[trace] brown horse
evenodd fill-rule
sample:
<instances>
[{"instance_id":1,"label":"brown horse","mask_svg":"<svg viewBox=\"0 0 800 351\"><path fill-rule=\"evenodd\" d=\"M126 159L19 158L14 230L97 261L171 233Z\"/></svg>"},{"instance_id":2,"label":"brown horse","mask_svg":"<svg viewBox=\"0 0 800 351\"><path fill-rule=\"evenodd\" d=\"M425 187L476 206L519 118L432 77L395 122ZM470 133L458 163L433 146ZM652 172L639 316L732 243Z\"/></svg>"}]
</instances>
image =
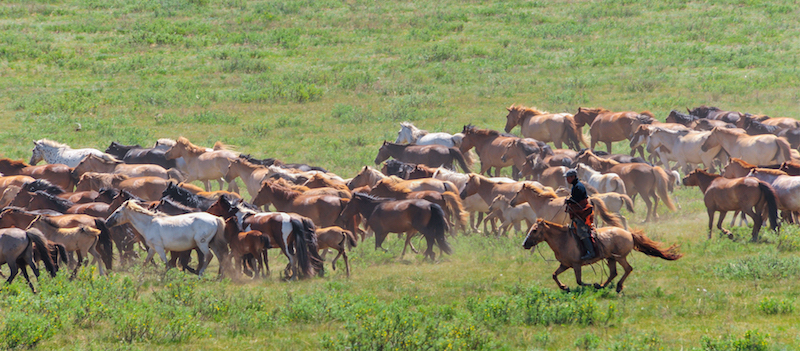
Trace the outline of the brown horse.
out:
<instances>
[{"instance_id":1,"label":"brown horse","mask_svg":"<svg viewBox=\"0 0 800 351\"><path fill-rule=\"evenodd\" d=\"M91 190L98 191L103 188L110 188L123 189L128 191L132 194L147 201L156 201L160 199L164 190L171 184L176 183L172 180L169 180L158 177L139 177L131 178L122 174L117 174L86 172L81 176L76 189L78 191L89 191Z\"/></svg>"},{"instance_id":2,"label":"brown horse","mask_svg":"<svg viewBox=\"0 0 800 351\"><path fill-rule=\"evenodd\" d=\"M552 142L557 148L561 148L563 142L570 148L578 151L581 147L581 143L585 148L587 146L580 129L575 122L572 114L566 113L553 114L528 107L511 105L508 109L507 121L505 127L505 132L510 133L513 128L519 124L522 136L526 138L531 138L547 142Z\"/></svg>"},{"instance_id":3,"label":"brown horse","mask_svg":"<svg viewBox=\"0 0 800 351\"><path fill-rule=\"evenodd\" d=\"M608 153L612 153L611 143L616 141L629 140L639 125L652 123L654 119L653 113L645 111L639 113L631 111L621 112L614 112L601 108L579 108L577 113L574 118L578 125L590 124L591 141L590 149L595 149L595 145L600 141L606 144ZM640 146L630 152L631 156L635 155L635 150L639 151L640 157L645 158L643 146Z\"/></svg>"},{"instance_id":4,"label":"brown horse","mask_svg":"<svg viewBox=\"0 0 800 351\"><path fill-rule=\"evenodd\" d=\"M39 230L31 229L26 231L16 228L0 229L0 267L4 264L8 264L10 271L10 275L7 280L7 284L12 283L20 269L32 292L36 292L35 291L27 272L26 266L30 267L38 280L39 277L39 270L33 259L35 250L45 263L45 267L52 277L56 277L57 267L52 260L49 251L51 246L47 244L46 238Z\"/></svg>"},{"instance_id":5,"label":"brown horse","mask_svg":"<svg viewBox=\"0 0 800 351\"><path fill-rule=\"evenodd\" d=\"M396 201L391 199L376 198L366 194L356 193L353 198L343 210L340 216L340 223L360 213L366 220L368 226L374 231L376 240L375 245L376 249L380 248L388 233L408 233L402 256L412 237L418 231L425 237L428 246L424 254L425 258L436 259L432 248L435 243L443 253L451 254L451 249L445 238L445 232L448 230L444 212L441 207L426 200L417 199L403 200Z\"/></svg>"},{"instance_id":6,"label":"brown horse","mask_svg":"<svg viewBox=\"0 0 800 351\"><path fill-rule=\"evenodd\" d=\"M239 229L236 216L226 219L225 226L225 236L230 246L231 252L234 261L234 265L237 274L245 271L244 258L248 255L252 256L257 262L251 267L254 269L253 277L264 277L268 276L268 262L266 271L264 268L265 260L267 260L267 251L271 246L269 237L264 235L260 231L252 230L244 232Z\"/></svg>"},{"instance_id":7,"label":"brown horse","mask_svg":"<svg viewBox=\"0 0 800 351\"><path fill-rule=\"evenodd\" d=\"M451 234L455 235L459 228L466 231L469 213L465 212L458 194L448 191L443 193L435 191L411 191L410 189L385 183L380 183L374 188L368 194L376 197L393 198L398 200L413 199L423 199L439 205L443 209L448 220L448 224L453 229Z\"/></svg>"},{"instance_id":8,"label":"brown horse","mask_svg":"<svg viewBox=\"0 0 800 351\"><path fill-rule=\"evenodd\" d=\"M206 191L211 191L209 181L216 179L222 191L222 183L229 167L231 160L238 159L238 153L224 149L218 150L209 150L205 148L194 145L189 140L184 137L178 137L176 144L166 151L165 156L168 161L182 157L186 162L186 181L200 180L204 183ZM235 182L229 182L228 190L238 192L238 188Z\"/></svg>"},{"instance_id":9,"label":"brown horse","mask_svg":"<svg viewBox=\"0 0 800 351\"><path fill-rule=\"evenodd\" d=\"M785 172L789 175L796 176L800 175L800 163L799 163L792 161L789 161L782 163L779 169Z\"/></svg>"},{"instance_id":10,"label":"brown horse","mask_svg":"<svg viewBox=\"0 0 800 351\"><path fill-rule=\"evenodd\" d=\"M263 183L261 190L253 200L254 206L269 206L271 203L278 211L285 212L293 212L310 218L316 224L320 226L332 226L347 203L348 199L343 199L337 196L327 195L308 195L278 185L268 180Z\"/></svg>"},{"instance_id":11,"label":"brown horse","mask_svg":"<svg viewBox=\"0 0 800 351\"><path fill-rule=\"evenodd\" d=\"M537 141L530 139L517 139L512 142L501 157L501 161L505 162L510 159L513 163L515 168L521 171L529 158L538 159L545 157L552 157L552 155L545 155L542 148L539 147ZM513 174L514 179L518 179L520 174Z\"/></svg>"},{"instance_id":12,"label":"brown horse","mask_svg":"<svg viewBox=\"0 0 800 351\"><path fill-rule=\"evenodd\" d=\"M593 259L585 261L580 259L582 254L577 237L565 226L540 219L532 227L523 243L523 249L530 249L544 240L552 250L560 265L552 276L560 289L569 291L568 287L559 281L558 275L570 268L574 270L577 284L581 286L588 286L582 282L581 267L598 261L605 260L609 268L609 276L603 284L594 284L595 289L606 288L617 275L616 262L620 264L625 271L617 285L616 292L622 292L625 280L633 270L626 258L633 249L649 256L661 258L667 260L676 260L683 256L678 252L675 244L663 250L660 243L653 241L644 235L642 231L635 231L631 232L617 227L610 227L598 228L595 239L598 253Z\"/></svg>"},{"instance_id":13,"label":"brown horse","mask_svg":"<svg viewBox=\"0 0 800 351\"><path fill-rule=\"evenodd\" d=\"M418 164L422 164L431 167L444 167L450 169L454 169L453 162L456 160L464 172L469 173L470 169L462 153L467 151L459 151L459 149L435 144L429 145L419 145L397 144L385 141L380 148L374 162L377 165L391 157L400 161Z\"/></svg>"},{"instance_id":14,"label":"brown horse","mask_svg":"<svg viewBox=\"0 0 800 351\"><path fill-rule=\"evenodd\" d=\"M93 154L89 154L74 168L72 173L73 179L79 179L82 174L86 172L111 173L114 174L124 174L130 177L143 177L147 176L168 179L175 179L180 181L184 178L177 169L170 169L169 171L160 166L151 164L126 164L106 154L99 156Z\"/></svg>"},{"instance_id":15,"label":"brown horse","mask_svg":"<svg viewBox=\"0 0 800 351\"><path fill-rule=\"evenodd\" d=\"M349 181L347 183L348 188L351 190L359 187L368 186L373 187L380 181L388 177L376 169L369 166L364 166L358 174Z\"/></svg>"},{"instance_id":16,"label":"brown horse","mask_svg":"<svg viewBox=\"0 0 800 351\"><path fill-rule=\"evenodd\" d=\"M722 223L728 211L741 211L748 215L754 222L751 241L757 241L759 231L763 222L763 212L765 208L769 217L770 225L773 230L777 227L777 196L771 186L765 182L752 177L748 177L732 179L727 179L717 174L713 174L697 169L683 178L683 184L687 186L699 186L704 195L704 202L707 208L709 218L708 227L708 236L710 240L715 211L721 213L716 227L733 239L732 233L722 227Z\"/></svg>"},{"instance_id":17,"label":"brown horse","mask_svg":"<svg viewBox=\"0 0 800 351\"><path fill-rule=\"evenodd\" d=\"M346 246L355 247L358 245L355 237L351 231L343 229L337 226L331 226L317 229L316 233L319 251L330 248L338 251L337 256L332 261L332 266L333 270L336 270L336 262L339 257L343 257L346 267L346 275L350 277L350 269L349 260L346 251Z\"/></svg>"},{"instance_id":18,"label":"brown horse","mask_svg":"<svg viewBox=\"0 0 800 351\"><path fill-rule=\"evenodd\" d=\"M33 166L21 161L12 160L7 158L0 158L0 173L6 176L19 175L24 175L39 179L44 179L65 190L70 191L75 187L75 181L71 175L72 169L66 165L60 164L52 164L37 166Z\"/></svg>"},{"instance_id":19,"label":"brown horse","mask_svg":"<svg viewBox=\"0 0 800 351\"><path fill-rule=\"evenodd\" d=\"M501 133L497 131L488 129L479 129L472 125L464 126L462 133L464 134L460 148L462 153L468 151L474 147L475 148L481 162L481 169L479 173L488 175L493 166L495 169L495 177L499 176L501 168L515 165L511 159L502 160L502 157L515 140L520 139L515 136Z\"/></svg>"}]
</instances>

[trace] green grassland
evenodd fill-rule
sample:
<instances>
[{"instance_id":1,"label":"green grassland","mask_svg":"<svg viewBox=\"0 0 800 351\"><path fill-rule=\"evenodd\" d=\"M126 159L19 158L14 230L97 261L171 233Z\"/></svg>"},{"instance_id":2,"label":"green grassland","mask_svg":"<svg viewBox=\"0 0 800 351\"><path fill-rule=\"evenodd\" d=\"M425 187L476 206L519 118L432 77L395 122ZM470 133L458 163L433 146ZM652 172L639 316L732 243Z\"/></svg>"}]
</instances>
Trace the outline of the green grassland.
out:
<instances>
[{"instance_id":1,"label":"green grassland","mask_svg":"<svg viewBox=\"0 0 800 351\"><path fill-rule=\"evenodd\" d=\"M457 132L468 122L484 128L502 129L507 105L522 104L557 112L600 106L613 110L649 110L662 120L670 110L705 104L773 116L800 117L800 41L797 3L790 1L424 1L416 2L187 0L11 0L0 2L0 154L28 160L33 140L46 137L78 147L104 148L112 141L150 145L158 138L185 136L197 144L210 145L218 139L254 156L321 165L347 178L372 161L382 140L394 140L399 122L410 121L427 130ZM706 239L706 214L698 188L676 190L681 208L653 224L636 225L656 240L679 244L686 257L672 263L633 253L630 259L634 269L623 294L585 289L569 294L559 293L549 275L557 266L546 246L532 254L521 249L522 232L505 239L478 235L453 237L454 254L431 264L411 254L399 259L401 240L388 240L389 253L374 251L369 240L352 251L353 277L328 269L326 277L288 284L276 277L285 260L272 253L272 279L253 282L217 281L212 274L200 279L160 268L133 266L100 278L87 269L74 281L42 278L39 295L32 295L20 278L0 292L0 348L83 349L406 349L791 350L799 346L800 242L797 229L786 225L779 234L765 232L761 244L747 244L747 229L734 230L738 240ZM587 281L599 281L607 273L599 266L583 269ZM642 221L645 208L639 200L632 220ZM614 151L627 152L627 146L619 142ZM571 272L561 278L574 287Z\"/></svg>"}]
</instances>

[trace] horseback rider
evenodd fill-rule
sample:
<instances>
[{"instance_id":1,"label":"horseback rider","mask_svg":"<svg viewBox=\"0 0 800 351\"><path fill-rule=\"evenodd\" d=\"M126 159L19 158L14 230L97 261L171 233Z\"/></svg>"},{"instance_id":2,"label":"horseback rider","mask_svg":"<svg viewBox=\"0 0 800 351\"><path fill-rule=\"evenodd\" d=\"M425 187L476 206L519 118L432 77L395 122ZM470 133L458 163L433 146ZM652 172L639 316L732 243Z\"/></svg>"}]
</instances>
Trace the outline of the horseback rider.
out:
<instances>
[{"instance_id":1,"label":"horseback rider","mask_svg":"<svg viewBox=\"0 0 800 351\"><path fill-rule=\"evenodd\" d=\"M588 195L586 189L582 183L578 180L576 169L569 169L565 174L566 181L572 185L571 195L566 201L566 212L569 214L571 221L570 227L574 229L578 236L585 252L580 258L582 260L588 260L595 257L594 247L592 243L591 234L594 228L593 218L594 219L593 207L588 200Z\"/></svg>"}]
</instances>

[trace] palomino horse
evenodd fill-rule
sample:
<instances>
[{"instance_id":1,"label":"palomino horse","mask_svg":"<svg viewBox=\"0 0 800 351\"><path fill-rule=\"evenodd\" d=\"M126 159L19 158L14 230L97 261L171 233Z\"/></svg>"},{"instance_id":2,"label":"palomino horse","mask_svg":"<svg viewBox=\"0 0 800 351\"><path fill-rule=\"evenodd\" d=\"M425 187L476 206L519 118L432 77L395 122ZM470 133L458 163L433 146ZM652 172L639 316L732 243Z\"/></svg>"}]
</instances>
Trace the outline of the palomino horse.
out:
<instances>
[{"instance_id":1,"label":"palomino horse","mask_svg":"<svg viewBox=\"0 0 800 351\"><path fill-rule=\"evenodd\" d=\"M215 179L219 182L220 190L222 190L222 183L231 161L238 158L238 154L228 150L215 150L209 151L205 148L194 145L189 140L184 137L179 137L176 144L166 151L165 155L167 159L175 159L182 157L186 162L185 181L190 182L195 180L199 180L203 182L207 191L211 191L209 180ZM235 182L229 182L229 190L239 192Z\"/></svg>"},{"instance_id":2,"label":"palomino horse","mask_svg":"<svg viewBox=\"0 0 800 351\"><path fill-rule=\"evenodd\" d=\"M611 148L611 143L617 141L626 140L630 138L633 133L640 124L651 124L654 118L652 113L648 111L644 111L640 113L631 111L621 112L614 112L601 108L579 108L574 117L576 122L580 126L586 124L590 125L591 142L590 147L593 150L598 142L602 142L606 144L608 153L612 153ZM632 157L637 149L641 157L645 159L643 147L631 150Z\"/></svg>"},{"instance_id":3,"label":"palomino horse","mask_svg":"<svg viewBox=\"0 0 800 351\"><path fill-rule=\"evenodd\" d=\"M260 190L252 202L255 206L265 206L274 205L277 211L286 212L293 212L309 218L317 225L322 226L331 226L335 224L339 214L345 206L348 200L337 196L327 195L308 195L278 185L268 180L263 183L261 190Z\"/></svg>"},{"instance_id":4,"label":"palomino horse","mask_svg":"<svg viewBox=\"0 0 800 351\"><path fill-rule=\"evenodd\" d=\"M790 176L783 171L770 169L754 168L749 171L748 177L754 177L771 185L775 192L778 198L778 207L780 210L787 211L789 216L793 223L798 223L797 219L795 215L800 209L800 196L796 195L800 193L800 176Z\"/></svg>"},{"instance_id":5,"label":"palomino horse","mask_svg":"<svg viewBox=\"0 0 800 351\"><path fill-rule=\"evenodd\" d=\"M72 174L74 179L79 179L81 175L87 172L93 172L119 174L123 174L132 177L143 177L147 176L168 179L175 179L180 181L184 178L177 169L167 170L160 166L152 164L126 164L108 155L102 157L90 154L85 157L73 170Z\"/></svg>"},{"instance_id":6,"label":"palomino horse","mask_svg":"<svg viewBox=\"0 0 800 351\"><path fill-rule=\"evenodd\" d=\"M728 111L722 110L716 107L709 107L705 105L702 105L690 110L688 107L687 110L691 115L699 117L700 119L717 120L722 121L726 123L731 123L735 124L744 116L742 113L734 111Z\"/></svg>"},{"instance_id":7,"label":"palomino horse","mask_svg":"<svg viewBox=\"0 0 800 351\"><path fill-rule=\"evenodd\" d=\"M718 156L727 157L723 152L720 156L721 147L720 145L702 151L702 146L711 134L711 131L677 131L665 129L655 126L646 129L641 125L630 142L631 149L640 145L646 140L649 150L654 150L658 155L666 169L670 169L669 161L676 161L686 174L690 171L690 165L702 164L705 168L714 171L714 161Z\"/></svg>"},{"instance_id":8,"label":"palomino horse","mask_svg":"<svg viewBox=\"0 0 800 351\"><path fill-rule=\"evenodd\" d=\"M567 197L559 197L555 192L538 188L530 184L525 184L517 193L513 195L510 201L510 206L517 206L524 203L528 203L539 218L544 218L557 223L568 224L569 218L565 210ZM594 212L607 224L618 227L624 227L618 217L609 210L601 199L589 197L589 201L594 208Z\"/></svg>"},{"instance_id":9,"label":"palomino horse","mask_svg":"<svg viewBox=\"0 0 800 351\"><path fill-rule=\"evenodd\" d=\"M707 209L709 219L708 226L708 236L710 240L715 211L721 213L716 227L733 239L732 233L722 227L722 223L728 211L741 211L749 216L754 222L751 241L757 241L759 231L763 222L763 212L766 208L769 217L770 225L773 230L777 227L777 196L773 188L767 182L751 177L727 179L717 174L713 174L697 169L683 178L683 184L687 186L699 186L704 195L704 202Z\"/></svg>"},{"instance_id":10,"label":"palomino horse","mask_svg":"<svg viewBox=\"0 0 800 351\"><path fill-rule=\"evenodd\" d=\"M533 108L512 105L508 109L507 121L504 129L508 134L516 125L520 126L522 136L526 138L531 138L547 142L553 142L557 149L562 147L562 143L566 143L568 147L578 151L581 147L581 143L585 147L587 146L582 134L581 129L577 125L572 114L566 113L553 114Z\"/></svg>"},{"instance_id":11,"label":"palomino horse","mask_svg":"<svg viewBox=\"0 0 800 351\"><path fill-rule=\"evenodd\" d=\"M267 167L254 164L240 158L235 158L230 161L228 168L225 173L224 180L229 183L232 183L237 177L241 178L244 183L251 198L255 198L261 188L261 184L268 178L270 171Z\"/></svg>"},{"instance_id":12,"label":"palomino horse","mask_svg":"<svg viewBox=\"0 0 800 351\"><path fill-rule=\"evenodd\" d=\"M5 228L0 230L0 266L7 263L11 272L6 282L10 285L20 270L20 269L32 292L36 292L35 291L27 272L26 266L30 266L37 279L39 278L39 270L33 260L33 250L38 251L40 257L45 263L45 267L52 277L55 277L57 269L51 258L49 251L50 245L47 244L46 239L41 232L35 229L24 230L16 228Z\"/></svg>"},{"instance_id":13,"label":"palomino horse","mask_svg":"<svg viewBox=\"0 0 800 351\"><path fill-rule=\"evenodd\" d=\"M420 232L426 239L428 246L424 254L425 258L436 259L432 248L435 243L443 253L451 254L451 249L445 238L445 232L448 230L444 212L441 207L426 200L416 199L395 201L391 199L376 198L366 194L355 193L352 200L345 207L340 216L340 223L358 214L362 215L366 220L368 227L374 231L376 240L375 245L376 249L380 248L388 233L407 233L405 245L401 258L405 254L405 249L416 232Z\"/></svg>"},{"instance_id":14,"label":"palomino horse","mask_svg":"<svg viewBox=\"0 0 800 351\"><path fill-rule=\"evenodd\" d=\"M435 144L431 145L415 145L397 144L384 141L383 145L380 148L374 162L377 165L391 157L403 162L422 164L431 167L442 167L454 169L453 162L456 160L464 172L469 173L470 169L462 153L459 149Z\"/></svg>"},{"instance_id":15,"label":"palomino horse","mask_svg":"<svg viewBox=\"0 0 800 351\"><path fill-rule=\"evenodd\" d=\"M466 125L461 133L465 134L460 147L461 152L466 152L474 147L478 155L481 162L481 169L479 173L488 175L493 166L495 169L495 177L499 176L501 168L515 165L511 159L503 161L502 157L514 141L520 139L515 136L488 129L479 129L472 125Z\"/></svg>"},{"instance_id":16,"label":"palomino horse","mask_svg":"<svg viewBox=\"0 0 800 351\"><path fill-rule=\"evenodd\" d=\"M35 165L42 160L50 164L63 164L69 167L76 167L84 157L89 154L100 156L106 155L108 157L113 157L96 149L89 148L79 149L73 149L67 145L46 139L41 139L33 142L35 146L32 152L32 156L28 164Z\"/></svg>"},{"instance_id":17,"label":"palomino horse","mask_svg":"<svg viewBox=\"0 0 800 351\"><path fill-rule=\"evenodd\" d=\"M595 288L600 289L608 286L617 274L616 262L620 264L625 271L616 287L616 292L622 292L625 280L633 270L626 258L633 249L650 256L669 260L676 260L683 256L677 252L676 244L665 249L661 248L661 244L651 240L638 230L632 232L616 227L610 227L598 228L595 239L598 253L594 258L585 261L580 259L582 254L577 237L566 226L540 219L532 227L523 243L523 249L530 249L544 240L552 250L560 265L553 274L553 278L561 290L569 291L568 287L559 281L558 275L570 268L574 270L577 285L586 286L582 281L581 272L581 267L606 259L609 270L609 276L603 284L594 284Z\"/></svg>"},{"instance_id":18,"label":"palomino horse","mask_svg":"<svg viewBox=\"0 0 800 351\"><path fill-rule=\"evenodd\" d=\"M169 263L165 250L176 251L185 251L198 248L202 251L205 259L198 270L198 275L202 275L211 259L209 248L217 255L221 267L225 267L227 248L224 236L225 223L222 218L206 213L192 213L175 216L169 216L152 212L142 207L134 200L128 200L108 217L106 224L110 227L130 223L143 237L149 249L144 263L150 262L155 253L159 254L165 264Z\"/></svg>"},{"instance_id":19,"label":"palomino horse","mask_svg":"<svg viewBox=\"0 0 800 351\"><path fill-rule=\"evenodd\" d=\"M626 194L626 190L625 185L621 178L617 174L611 173L603 174L584 164L578 164L576 168L578 174L578 178L597 189L597 191L601 193L614 192L622 194Z\"/></svg>"},{"instance_id":20,"label":"palomino horse","mask_svg":"<svg viewBox=\"0 0 800 351\"><path fill-rule=\"evenodd\" d=\"M100 275L105 275L105 271L103 267L102 257L97 250L97 246L100 239L101 231L95 228L86 226L72 227L59 227L57 223L45 216L39 216L32 221L28 229L38 229L50 241L64 245L66 251L71 252L76 251L78 255L78 261L72 274L74 277L82 263L82 259L90 254L94 257L97 263ZM68 255L69 260L72 261L72 255Z\"/></svg>"},{"instance_id":21,"label":"palomino horse","mask_svg":"<svg viewBox=\"0 0 800 351\"><path fill-rule=\"evenodd\" d=\"M357 246L357 242L355 237L351 231L343 229L337 226L329 226L331 227L320 228L316 230L316 234L319 250L324 250L330 248L338 251L337 256L332 261L332 266L333 270L336 270L336 262L339 257L343 257L346 267L346 275L350 277L350 269L349 260L346 251L347 251L346 247L348 244L351 248Z\"/></svg>"},{"instance_id":22,"label":"palomino horse","mask_svg":"<svg viewBox=\"0 0 800 351\"><path fill-rule=\"evenodd\" d=\"M21 161L12 160L7 158L2 158L0 161L0 173L6 176L19 175L24 175L32 177L36 179L44 179L66 191L72 191L75 185L75 181L72 177L70 167L60 164L52 164L37 166L32 166Z\"/></svg>"},{"instance_id":23,"label":"palomino horse","mask_svg":"<svg viewBox=\"0 0 800 351\"><path fill-rule=\"evenodd\" d=\"M714 128L704 144L700 147L702 151L706 151L720 145L724 151L731 157L736 157L752 164L770 164L781 163L787 161L792 161L789 143L785 139L772 135L760 135L752 136L735 132L724 128Z\"/></svg>"}]
</instances>

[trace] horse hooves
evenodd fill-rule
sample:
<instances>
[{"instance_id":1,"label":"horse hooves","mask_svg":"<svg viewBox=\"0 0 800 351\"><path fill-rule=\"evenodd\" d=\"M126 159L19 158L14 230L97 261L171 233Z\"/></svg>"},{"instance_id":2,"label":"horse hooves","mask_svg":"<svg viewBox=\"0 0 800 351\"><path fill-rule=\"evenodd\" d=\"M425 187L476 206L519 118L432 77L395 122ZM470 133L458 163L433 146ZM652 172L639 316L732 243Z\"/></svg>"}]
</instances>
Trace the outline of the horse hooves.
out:
<instances>
[{"instance_id":1,"label":"horse hooves","mask_svg":"<svg viewBox=\"0 0 800 351\"><path fill-rule=\"evenodd\" d=\"M593 283L595 284L593 285L595 289L599 289L598 290L603 288L603 286L597 283Z\"/></svg>"}]
</instances>

